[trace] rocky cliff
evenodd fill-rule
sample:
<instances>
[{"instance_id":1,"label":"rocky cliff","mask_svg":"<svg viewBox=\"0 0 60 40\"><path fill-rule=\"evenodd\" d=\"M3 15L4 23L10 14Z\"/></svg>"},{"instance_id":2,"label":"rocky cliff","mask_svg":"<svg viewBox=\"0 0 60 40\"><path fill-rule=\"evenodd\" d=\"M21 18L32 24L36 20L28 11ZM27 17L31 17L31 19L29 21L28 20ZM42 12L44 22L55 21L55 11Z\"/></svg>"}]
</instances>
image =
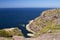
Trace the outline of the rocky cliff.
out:
<instances>
[{"instance_id":1,"label":"rocky cliff","mask_svg":"<svg viewBox=\"0 0 60 40\"><path fill-rule=\"evenodd\" d=\"M27 25L26 27L28 31L32 32L34 36L35 37L36 37L43 34L48 33L57 33L55 32L59 33L60 31L60 9L49 9L51 10L47 10L41 13L41 15L33 20L33 21L28 24ZM29 36L31 36L30 34Z\"/></svg>"},{"instance_id":2,"label":"rocky cliff","mask_svg":"<svg viewBox=\"0 0 60 40\"><path fill-rule=\"evenodd\" d=\"M8 39L13 40L60 40L60 9L48 9L50 10L43 11L39 17L35 18L35 19L30 21L29 24L26 25L27 32L28 31L32 32L27 34L29 36L31 36L31 38L25 38L22 33L18 28L12 28L4 29L0 30L0 40L10 40Z\"/></svg>"}]
</instances>

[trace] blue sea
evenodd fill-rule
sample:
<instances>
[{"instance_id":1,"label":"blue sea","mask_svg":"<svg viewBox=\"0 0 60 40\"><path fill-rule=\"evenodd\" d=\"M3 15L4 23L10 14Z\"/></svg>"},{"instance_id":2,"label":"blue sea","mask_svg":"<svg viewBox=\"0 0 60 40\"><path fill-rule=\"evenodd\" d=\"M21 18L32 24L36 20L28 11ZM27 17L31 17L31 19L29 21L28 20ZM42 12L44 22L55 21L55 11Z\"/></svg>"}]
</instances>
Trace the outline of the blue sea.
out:
<instances>
[{"instance_id":1,"label":"blue sea","mask_svg":"<svg viewBox=\"0 0 60 40\"><path fill-rule=\"evenodd\" d=\"M24 34L25 37L26 35L26 34L28 31L27 32L25 27L22 27L22 24L26 25L27 24L28 24L30 20L32 20L41 15L42 11L44 11L49 9L51 8L0 8L0 29L7 28L17 27L21 29Z\"/></svg>"}]
</instances>

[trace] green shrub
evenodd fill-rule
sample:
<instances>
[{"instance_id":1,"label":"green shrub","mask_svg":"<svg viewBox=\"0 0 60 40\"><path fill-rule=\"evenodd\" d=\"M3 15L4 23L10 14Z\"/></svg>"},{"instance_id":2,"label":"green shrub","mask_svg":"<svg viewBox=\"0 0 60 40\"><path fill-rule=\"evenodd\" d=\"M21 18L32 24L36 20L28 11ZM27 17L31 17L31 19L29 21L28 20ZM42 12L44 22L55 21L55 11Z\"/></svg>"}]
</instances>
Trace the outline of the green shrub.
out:
<instances>
[{"instance_id":1,"label":"green shrub","mask_svg":"<svg viewBox=\"0 0 60 40\"><path fill-rule=\"evenodd\" d=\"M13 36L4 30L0 30L0 37L10 37Z\"/></svg>"}]
</instances>

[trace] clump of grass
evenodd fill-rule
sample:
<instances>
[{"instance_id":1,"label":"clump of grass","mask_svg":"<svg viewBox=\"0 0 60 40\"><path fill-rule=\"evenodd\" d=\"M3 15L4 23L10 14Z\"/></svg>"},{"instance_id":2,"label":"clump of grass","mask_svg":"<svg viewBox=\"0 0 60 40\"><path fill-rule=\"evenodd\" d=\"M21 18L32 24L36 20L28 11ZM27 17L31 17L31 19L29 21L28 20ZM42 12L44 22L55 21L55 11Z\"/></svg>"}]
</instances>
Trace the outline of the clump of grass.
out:
<instances>
[{"instance_id":1,"label":"clump of grass","mask_svg":"<svg viewBox=\"0 0 60 40\"><path fill-rule=\"evenodd\" d=\"M60 30L60 25L56 25L52 28L55 30Z\"/></svg>"}]
</instances>

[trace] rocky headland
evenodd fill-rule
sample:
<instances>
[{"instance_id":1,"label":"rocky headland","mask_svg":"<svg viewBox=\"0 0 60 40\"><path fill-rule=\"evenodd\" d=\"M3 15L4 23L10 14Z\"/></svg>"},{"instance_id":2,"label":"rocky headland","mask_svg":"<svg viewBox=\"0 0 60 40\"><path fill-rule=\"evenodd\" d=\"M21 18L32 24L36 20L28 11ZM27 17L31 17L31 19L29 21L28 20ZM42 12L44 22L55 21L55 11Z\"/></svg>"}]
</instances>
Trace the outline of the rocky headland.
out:
<instances>
[{"instance_id":1,"label":"rocky headland","mask_svg":"<svg viewBox=\"0 0 60 40\"><path fill-rule=\"evenodd\" d=\"M60 9L48 9L50 10L43 11L39 17L35 18L35 19L30 21L29 24L26 25L26 27L27 31L31 32L31 33L26 34L32 38L25 38L23 35L23 34L20 29L16 28L12 28L4 29L0 30L0 40L10 40L8 39L13 40L60 40Z\"/></svg>"}]
</instances>

